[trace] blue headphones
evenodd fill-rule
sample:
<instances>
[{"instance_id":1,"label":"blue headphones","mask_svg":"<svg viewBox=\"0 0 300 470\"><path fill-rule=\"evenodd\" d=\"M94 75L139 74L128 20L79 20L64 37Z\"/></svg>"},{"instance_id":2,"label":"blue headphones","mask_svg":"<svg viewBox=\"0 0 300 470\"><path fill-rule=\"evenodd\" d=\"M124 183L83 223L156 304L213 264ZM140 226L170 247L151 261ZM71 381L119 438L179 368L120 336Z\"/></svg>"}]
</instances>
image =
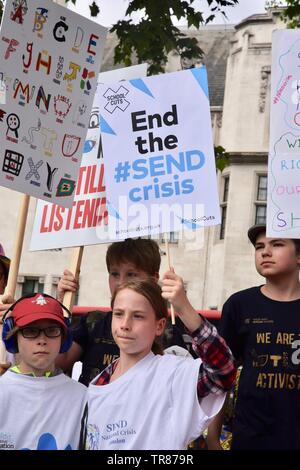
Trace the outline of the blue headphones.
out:
<instances>
[{"instance_id":1,"label":"blue headphones","mask_svg":"<svg viewBox=\"0 0 300 470\"><path fill-rule=\"evenodd\" d=\"M2 320L3 323L2 328L2 339L5 345L7 351L14 354L18 352L18 345L16 335L13 335L7 339L7 335L15 328L14 319L10 314L8 317L8 313L12 311L18 303L27 298L34 297L38 293L32 293L34 294L29 294L22 297L13 304L4 314ZM73 339L71 330L72 314L63 304L53 297L47 294L41 293L40 295L47 298L51 298L60 304L61 308L67 313L67 317L64 317L65 324L67 328L67 332L66 333L59 352L63 353L68 351L72 344Z\"/></svg>"}]
</instances>

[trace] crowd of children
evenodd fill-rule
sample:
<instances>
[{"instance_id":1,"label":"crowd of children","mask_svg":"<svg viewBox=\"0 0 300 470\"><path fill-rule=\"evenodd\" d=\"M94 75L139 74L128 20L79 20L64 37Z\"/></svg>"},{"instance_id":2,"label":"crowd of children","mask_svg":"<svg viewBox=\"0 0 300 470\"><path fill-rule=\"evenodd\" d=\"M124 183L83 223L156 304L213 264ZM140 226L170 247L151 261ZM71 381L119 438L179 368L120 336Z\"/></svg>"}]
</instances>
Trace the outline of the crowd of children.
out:
<instances>
[{"instance_id":1,"label":"crowd of children","mask_svg":"<svg viewBox=\"0 0 300 470\"><path fill-rule=\"evenodd\" d=\"M188 300L182 279L171 269L165 273L159 285L160 254L158 246L152 239L130 239L109 245L106 258L112 302L110 312L89 312L75 328L71 328L71 315L61 302L66 291L76 292L78 284L71 271L65 270L58 287L58 300L44 294L34 294L9 305L3 317L3 338L8 352L17 354L18 362L0 377L0 388L3 398L0 403L0 434L7 436L2 448L27 449L84 449L101 450L184 449L208 428L207 445L209 449L222 449L220 438L228 400L235 386L236 366L241 366L236 403L232 412L232 436L228 449L300 449L298 422L300 411L297 396L299 377L298 340L298 313L300 302L299 268L300 264L300 240L266 237L266 225L255 225L249 229L248 236L255 249L255 268L266 280L265 284L235 293L225 302L218 330L198 314ZM189 355L163 354L167 339L162 340L168 317L168 302L173 305L178 318L192 342L194 358ZM61 370L68 371L78 359L83 363L80 384L66 376ZM176 329L167 335L173 346L186 346L182 338L183 329ZM22 421L15 427L17 413L22 415ZM110 364L105 364L104 358L111 357Z\"/></svg>"}]
</instances>

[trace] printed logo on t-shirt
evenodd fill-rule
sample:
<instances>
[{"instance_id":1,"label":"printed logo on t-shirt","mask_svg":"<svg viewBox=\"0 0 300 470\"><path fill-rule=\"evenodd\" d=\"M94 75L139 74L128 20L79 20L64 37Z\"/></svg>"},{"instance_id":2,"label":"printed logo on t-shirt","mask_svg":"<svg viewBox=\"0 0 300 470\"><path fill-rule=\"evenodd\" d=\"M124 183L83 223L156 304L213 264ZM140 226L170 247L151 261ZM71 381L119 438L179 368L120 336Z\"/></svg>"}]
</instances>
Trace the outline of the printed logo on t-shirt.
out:
<instances>
[{"instance_id":1,"label":"printed logo on t-shirt","mask_svg":"<svg viewBox=\"0 0 300 470\"><path fill-rule=\"evenodd\" d=\"M103 366L107 367L110 364L119 357L119 355L107 354L104 353L103 358Z\"/></svg>"},{"instance_id":2,"label":"printed logo on t-shirt","mask_svg":"<svg viewBox=\"0 0 300 470\"><path fill-rule=\"evenodd\" d=\"M19 450L60 450L60 449L57 444L56 439L51 433L44 433L39 437L36 449L32 449L25 447ZM72 450L72 448L70 444L69 444L61 450Z\"/></svg>"},{"instance_id":3,"label":"printed logo on t-shirt","mask_svg":"<svg viewBox=\"0 0 300 470\"><path fill-rule=\"evenodd\" d=\"M299 373L300 353L300 333L295 332L277 331L268 330L270 331L257 331L255 336L256 342L256 347L252 349L250 353L252 360L252 368L257 371L256 386L259 389L264 389L298 391L300 390L300 377Z\"/></svg>"},{"instance_id":4,"label":"printed logo on t-shirt","mask_svg":"<svg viewBox=\"0 0 300 470\"><path fill-rule=\"evenodd\" d=\"M269 318L264 317L262 318L253 318L252 321L253 324L273 324L274 322L274 320Z\"/></svg>"},{"instance_id":5,"label":"printed logo on t-shirt","mask_svg":"<svg viewBox=\"0 0 300 470\"><path fill-rule=\"evenodd\" d=\"M0 432L0 450L11 449L15 449L15 441L13 437L10 433Z\"/></svg>"},{"instance_id":6,"label":"printed logo on t-shirt","mask_svg":"<svg viewBox=\"0 0 300 470\"><path fill-rule=\"evenodd\" d=\"M100 448L100 431L97 425L93 424L88 424L87 427L86 446L86 450L99 450Z\"/></svg>"},{"instance_id":7,"label":"printed logo on t-shirt","mask_svg":"<svg viewBox=\"0 0 300 470\"><path fill-rule=\"evenodd\" d=\"M114 445L125 444L128 436L136 434L136 431L131 427L133 426L128 426L128 422L125 420L120 420L115 422L106 424L104 428L102 434L97 425L93 424L88 424L87 427L86 450L97 450L101 449L101 441L106 441L105 448L107 448L107 445Z\"/></svg>"}]
</instances>

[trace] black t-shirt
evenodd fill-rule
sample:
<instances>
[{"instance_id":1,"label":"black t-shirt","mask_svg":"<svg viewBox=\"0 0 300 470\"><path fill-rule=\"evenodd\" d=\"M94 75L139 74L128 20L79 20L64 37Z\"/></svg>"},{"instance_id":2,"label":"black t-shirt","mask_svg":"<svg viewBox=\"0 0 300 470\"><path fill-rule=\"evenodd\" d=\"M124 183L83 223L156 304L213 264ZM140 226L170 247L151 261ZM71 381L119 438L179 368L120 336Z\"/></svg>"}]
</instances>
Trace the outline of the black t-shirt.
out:
<instances>
[{"instance_id":1,"label":"black t-shirt","mask_svg":"<svg viewBox=\"0 0 300 470\"><path fill-rule=\"evenodd\" d=\"M119 356L119 348L115 343L111 331L112 312L93 311L88 313L82 317L78 326L73 329L73 340L83 348L83 353L80 359L82 362L82 372L79 379L79 382L88 385L92 379L108 366L109 364Z\"/></svg>"},{"instance_id":2,"label":"black t-shirt","mask_svg":"<svg viewBox=\"0 0 300 470\"><path fill-rule=\"evenodd\" d=\"M243 365L239 383L238 394L233 427L233 438L232 449L300 449L300 312L300 300L286 302L271 300L261 293L260 287L254 287L236 293L230 297L224 305L220 326L220 332L227 342L238 362Z\"/></svg>"}]
</instances>

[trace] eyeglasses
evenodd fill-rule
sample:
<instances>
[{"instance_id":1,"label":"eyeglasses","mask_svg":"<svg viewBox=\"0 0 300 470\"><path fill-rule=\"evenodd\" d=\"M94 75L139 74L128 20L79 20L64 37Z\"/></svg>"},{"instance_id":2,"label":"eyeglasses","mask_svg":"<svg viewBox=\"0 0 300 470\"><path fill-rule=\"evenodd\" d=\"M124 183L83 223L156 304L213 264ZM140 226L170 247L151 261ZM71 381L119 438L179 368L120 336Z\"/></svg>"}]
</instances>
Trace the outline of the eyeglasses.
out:
<instances>
[{"instance_id":1,"label":"eyeglasses","mask_svg":"<svg viewBox=\"0 0 300 470\"><path fill-rule=\"evenodd\" d=\"M22 328L19 330L24 338L36 338L43 332L47 338L55 338L61 336L62 332L62 328L58 326L50 326L45 328L31 327L26 327Z\"/></svg>"}]
</instances>

